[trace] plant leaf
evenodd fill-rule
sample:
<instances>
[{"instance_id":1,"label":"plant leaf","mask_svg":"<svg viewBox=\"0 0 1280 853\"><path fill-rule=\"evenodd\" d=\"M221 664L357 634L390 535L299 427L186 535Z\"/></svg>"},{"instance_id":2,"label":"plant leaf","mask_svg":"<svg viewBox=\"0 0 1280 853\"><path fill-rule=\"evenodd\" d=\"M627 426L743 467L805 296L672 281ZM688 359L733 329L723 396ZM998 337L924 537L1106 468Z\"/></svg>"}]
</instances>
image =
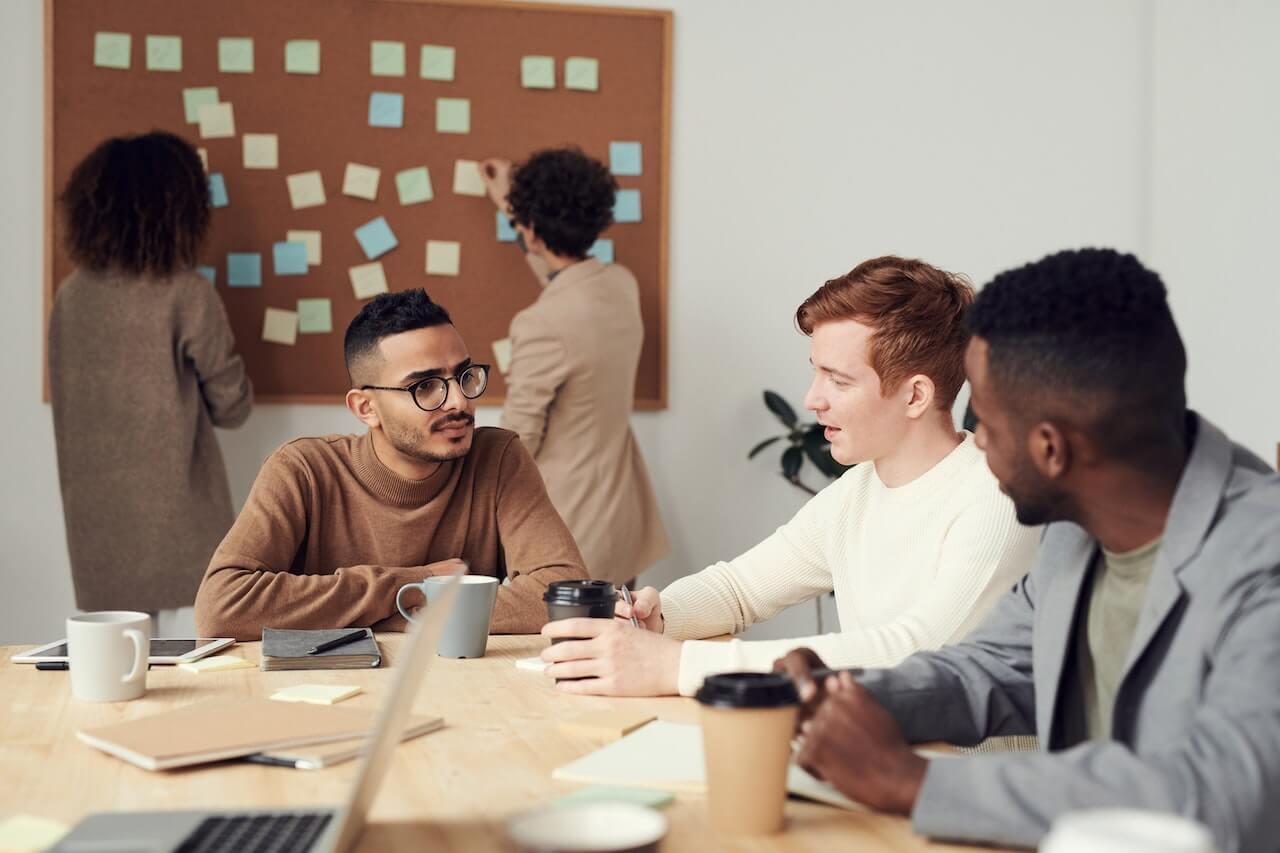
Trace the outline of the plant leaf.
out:
<instances>
[{"instance_id":1,"label":"plant leaf","mask_svg":"<svg viewBox=\"0 0 1280 853\"><path fill-rule=\"evenodd\" d=\"M782 436L776 436L765 440L756 445L748 454L748 459L752 459L764 449L776 442L782 439Z\"/></svg>"},{"instance_id":2,"label":"plant leaf","mask_svg":"<svg viewBox=\"0 0 1280 853\"><path fill-rule=\"evenodd\" d=\"M781 458L781 464L783 476L790 480L797 476L803 461L803 453L801 449L793 446L788 448L783 454Z\"/></svg>"},{"instance_id":3,"label":"plant leaf","mask_svg":"<svg viewBox=\"0 0 1280 853\"><path fill-rule=\"evenodd\" d=\"M779 395L772 391L766 390L763 395L765 404L769 410L775 414L783 424L789 428L795 428L797 421L797 415L791 406Z\"/></svg>"}]
</instances>

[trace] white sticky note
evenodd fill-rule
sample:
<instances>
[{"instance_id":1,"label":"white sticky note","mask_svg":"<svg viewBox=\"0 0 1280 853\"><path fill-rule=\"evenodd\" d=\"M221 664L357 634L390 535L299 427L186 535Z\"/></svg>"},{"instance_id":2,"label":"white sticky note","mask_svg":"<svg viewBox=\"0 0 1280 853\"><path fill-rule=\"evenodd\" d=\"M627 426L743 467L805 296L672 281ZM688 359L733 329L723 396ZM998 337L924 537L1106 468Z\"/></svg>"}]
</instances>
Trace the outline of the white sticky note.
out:
<instances>
[{"instance_id":1,"label":"white sticky note","mask_svg":"<svg viewBox=\"0 0 1280 853\"><path fill-rule=\"evenodd\" d=\"M420 76L424 79L444 81L453 81L455 74L455 48L451 46L433 45L422 45L420 53Z\"/></svg>"},{"instance_id":2,"label":"white sticky note","mask_svg":"<svg viewBox=\"0 0 1280 853\"><path fill-rule=\"evenodd\" d=\"M127 33L109 32L96 32L94 46L94 64L98 67L121 69L126 69L130 67L131 55L131 35Z\"/></svg>"},{"instance_id":3,"label":"white sticky note","mask_svg":"<svg viewBox=\"0 0 1280 853\"><path fill-rule=\"evenodd\" d=\"M455 163L453 190L454 194L483 197L487 194L486 188L481 174L479 162L459 159Z\"/></svg>"},{"instance_id":4,"label":"white sticky note","mask_svg":"<svg viewBox=\"0 0 1280 853\"><path fill-rule=\"evenodd\" d=\"M297 209L308 208L325 204L326 200L321 173L316 170L287 176L286 180L292 208Z\"/></svg>"},{"instance_id":5,"label":"white sticky note","mask_svg":"<svg viewBox=\"0 0 1280 853\"><path fill-rule=\"evenodd\" d=\"M349 276L356 299L368 299L381 293L389 292L382 263L375 262L349 267Z\"/></svg>"},{"instance_id":6,"label":"white sticky note","mask_svg":"<svg viewBox=\"0 0 1280 853\"><path fill-rule=\"evenodd\" d=\"M219 71L225 73L252 73L254 69L254 38L240 37L224 37L218 39L218 61Z\"/></svg>"},{"instance_id":7,"label":"white sticky note","mask_svg":"<svg viewBox=\"0 0 1280 853\"><path fill-rule=\"evenodd\" d=\"M189 124L196 124L198 120L198 113L201 106L219 103L219 95L217 87L190 87L183 89L183 104L185 121Z\"/></svg>"},{"instance_id":8,"label":"white sticky note","mask_svg":"<svg viewBox=\"0 0 1280 853\"><path fill-rule=\"evenodd\" d=\"M371 200L376 200L380 172L378 168L363 165L355 163L348 163L345 170L342 191L344 195Z\"/></svg>"},{"instance_id":9,"label":"white sticky note","mask_svg":"<svg viewBox=\"0 0 1280 853\"><path fill-rule=\"evenodd\" d=\"M570 57L565 60L565 87L570 90L587 91L598 91L599 82L598 59L586 57Z\"/></svg>"},{"instance_id":10,"label":"white sticky note","mask_svg":"<svg viewBox=\"0 0 1280 853\"><path fill-rule=\"evenodd\" d=\"M278 136L274 134L259 134L245 133L242 138L243 146L243 164L246 169L278 169Z\"/></svg>"},{"instance_id":11,"label":"white sticky note","mask_svg":"<svg viewBox=\"0 0 1280 853\"><path fill-rule=\"evenodd\" d=\"M164 35L147 35L145 41L146 67L148 71L156 71L177 72L182 70L182 40L180 36Z\"/></svg>"},{"instance_id":12,"label":"white sticky note","mask_svg":"<svg viewBox=\"0 0 1280 853\"><path fill-rule=\"evenodd\" d=\"M262 337L263 341L293 346L296 342L298 327L298 312L274 308L265 308Z\"/></svg>"},{"instance_id":13,"label":"white sticky note","mask_svg":"<svg viewBox=\"0 0 1280 853\"><path fill-rule=\"evenodd\" d=\"M406 70L406 51L404 42L386 41L376 41L371 41L371 74L375 76L405 76Z\"/></svg>"},{"instance_id":14,"label":"white sticky note","mask_svg":"<svg viewBox=\"0 0 1280 853\"><path fill-rule=\"evenodd\" d=\"M199 107L197 115L201 138L207 139L218 138L229 138L235 136L234 114L232 104L228 102L213 104L206 104Z\"/></svg>"},{"instance_id":15,"label":"white sticky note","mask_svg":"<svg viewBox=\"0 0 1280 853\"><path fill-rule=\"evenodd\" d=\"M528 657L515 660L515 667L522 670L540 672L544 671L550 665L539 657Z\"/></svg>"},{"instance_id":16,"label":"white sticky note","mask_svg":"<svg viewBox=\"0 0 1280 853\"><path fill-rule=\"evenodd\" d=\"M355 685L336 685L302 684L277 690L269 698L273 700L288 702L302 702L312 704L331 705L361 693L363 688Z\"/></svg>"},{"instance_id":17,"label":"white sticky note","mask_svg":"<svg viewBox=\"0 0 1280 853\"><path fill-rule=\"evenodd\" d=\"M206 174L209 172L208 153L206 148L198 148L197 153L201 161L204 170Z\"/></svg>"},{"instance_id":18,"label":"white sticky note","mask_svg":"<svg viewBox=\"0 0 1280 853\"><path fill-rule=\"evenodd\" d=\"M177 668L194 673L204 673L225 671L248 668L254 668L256 664L234 655L217 655L194 661L177 664Z\"/></svg>"},{"instance_id":19,"label":"white sticky note","mask_svg":"<svg viewBox=\"0 0 1280 853\"><path fill-rule=\"evenodd\" d=\"M455 276L459 275L460 269L460 243L453 241L438 241L428 240L426 254L426 270L428 274Z\"/></svg>"},{"instance_id":20,"label":"white sticky note","mask_svg":"<svg viewBox=\"0 0 1280 853\"><path fill-rule=\"evenodd\" d=\"M501 373L505 375L508 371L510 363L512 351L512 342L510 338L505 338L493 342L491 346L495 357L496 366Z\"/></svg>"},{"instance_id":21,"label":"white sticky note","mask_svg":"<svg viewBox=\"0 0 1280 853\"><path fill-rule=\"evenodd\" d=\"M0 821L0 851L42 851L51 848L69 831L66 825L50 819L33 815L15 814Z\"/></svg>"},{"instance_id":22,"label":"white sticky note","mask_svg":"<svg viewBox=\"0 0 1280 853\"><path fill-rule=\"evenodd\" d=\"M306 247L308 266L316 266L321 263L322 251L322 239L320 231L310 230L289 230L286 234L286 241L293 243L303 243Z\"/></svg>"}]
</instances>

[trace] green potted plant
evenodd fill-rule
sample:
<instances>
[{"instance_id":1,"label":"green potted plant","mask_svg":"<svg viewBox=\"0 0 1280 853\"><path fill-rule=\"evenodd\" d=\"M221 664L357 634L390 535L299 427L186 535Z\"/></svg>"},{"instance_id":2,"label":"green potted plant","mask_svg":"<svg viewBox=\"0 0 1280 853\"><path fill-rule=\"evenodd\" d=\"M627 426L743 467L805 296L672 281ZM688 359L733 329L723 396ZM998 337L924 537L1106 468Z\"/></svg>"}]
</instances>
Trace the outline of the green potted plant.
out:
<instances>
[{"instance_id":1,"label":"green potted plant","mask_svg":"<svg viewBox=\"0 0 1280 853\"><path fill-rule=\"evenodd\" d=\"M840 464L831 457L830 444L825 438L823 426L815 422L801 422L792 406L774 391L765 390L763 394L764 404L778 419L787 430L785 434L768 438L758 443L748 454L748 459L752 459L764 450L778 442L785 441L786 445L780 459L780 474L786 481L810 495L816 495L817 491L803 482L800 475L807 459L827 479L835 479L851 467Z\"/></svg>"}]
</instances>

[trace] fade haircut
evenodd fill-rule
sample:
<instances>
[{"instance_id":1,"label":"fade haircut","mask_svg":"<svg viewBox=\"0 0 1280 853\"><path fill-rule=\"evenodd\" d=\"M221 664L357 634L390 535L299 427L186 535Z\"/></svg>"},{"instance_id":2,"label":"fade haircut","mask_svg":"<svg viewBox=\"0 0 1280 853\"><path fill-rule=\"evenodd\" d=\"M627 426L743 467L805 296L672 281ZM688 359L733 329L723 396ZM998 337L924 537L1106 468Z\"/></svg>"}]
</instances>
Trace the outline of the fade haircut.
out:
<instances>
[{"instance_id":1,"label":"fade haircut","mask_svg":"<svg viewBox=\"0 0 1280 853\"><path fill-rule=\"evenodd\" d=\"M349 324L344 337L344 357L351 385L357 386L356 373L363 371L371 361L379 357L378 345L383 338L417 329L452 324L451 318L444 308L430 299L423 288L379 294L362 308Z\"/></svg>"},{"instance_id":2,"label":"fade haircut","mask_svg":"<svg viewBox=\"0 0 1280 853\"><path fill-rule=\"evenodd\" d=\"M846 275L828 281L801 304L796 313L796 324L808 336L822 323L850 319L874 329L869 344L869 363L881 381L881 394L887 397L912 375L928 375L935 387L935 407L949 410L964 382L963 356L968 337L962 317L973 299L973 288L964 276L939 269L920 260L884 256L862 262Z\"/></svg>"},{"instance_id":3,"label":"fade haircut","mask_svg":"<svg viewBox=\"0 0 1280 853\"><path fill-rule=\"evenodd\" d=\"M513 218L517 223L530 228L552 253L563 257L584 258L600 234L612 223L617 183L610 171L600 162L591 158L575 147L538 151L514 171L508 198Z\"/></svg>"}]
</instances>

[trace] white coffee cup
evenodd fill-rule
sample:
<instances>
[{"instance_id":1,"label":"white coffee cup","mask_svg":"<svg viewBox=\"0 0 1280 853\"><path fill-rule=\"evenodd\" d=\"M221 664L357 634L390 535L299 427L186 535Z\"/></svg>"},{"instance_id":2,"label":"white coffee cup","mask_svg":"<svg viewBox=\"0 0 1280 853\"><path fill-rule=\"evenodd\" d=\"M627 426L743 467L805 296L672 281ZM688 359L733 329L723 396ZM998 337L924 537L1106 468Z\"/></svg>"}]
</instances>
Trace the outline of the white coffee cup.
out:
<instances>
[{"instance_id":1,"label":"white coffee cup","mask_svg":"<svg viewBox=\"0 0 1280 853\"><path fill-rule=\"evenodd\" d=\"M119 702L138 698L145 694L151 632L151 619L146 613L127 611L104 611L83 614L67 618L66 625L70 678L72 695L76 700L92 702Z\"/></svg>"},{"instance_id":2,"label":"white coffee cup","mask_svg":"<svg viewBox=\"0 0 1280 853\"><path fill-rule=\"evenodd\" d=\"M1172 814L1126 808L1098 808L1067 813L1055 819L1050 831L1040 844L1039 853L1214 853L1215 849L1211 836L1204 826L1190 819Z\"/></svg>"}]
</instances>

